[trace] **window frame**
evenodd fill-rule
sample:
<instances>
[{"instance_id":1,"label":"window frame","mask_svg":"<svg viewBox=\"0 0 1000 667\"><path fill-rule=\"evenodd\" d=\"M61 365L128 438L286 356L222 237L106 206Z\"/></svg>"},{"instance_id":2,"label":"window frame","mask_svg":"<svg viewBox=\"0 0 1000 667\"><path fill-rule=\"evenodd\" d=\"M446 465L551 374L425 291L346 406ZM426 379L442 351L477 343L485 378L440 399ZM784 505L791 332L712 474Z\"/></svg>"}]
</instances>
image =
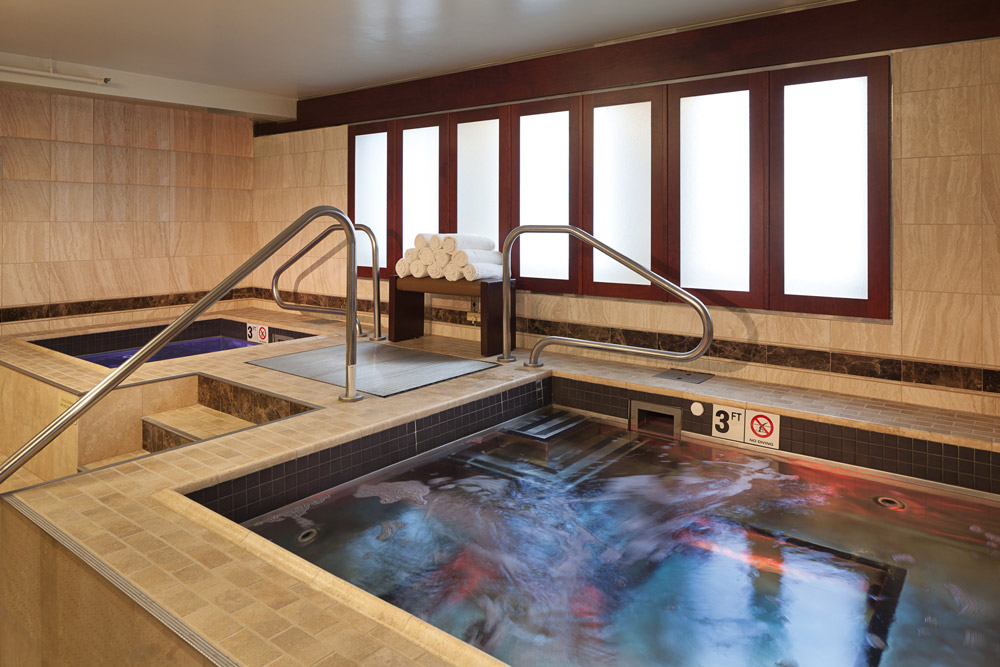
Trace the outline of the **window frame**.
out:
<instances>
[{"instance_id":1,"label":"window frame","mask_svg":"<svg viewBox=\"0 0 1000 667\"><path fill-rule=\"evenodd\" d=\"M890 205L890 66L888 55L774 71L770 72L769 153L769 257L770 283L768 309L789 312L886 319L890 317L891 292ZM828 297L792 295L784 294L784 134L784 86L861 76L868 76L868 298L864 300Z\"/></svg>"},{"instance_id":2,"label":"window frame","mask_svg":"<svg viewBox=\"0 0 1000 667\"><path fill-rule=\"evenodd\" d=\"M350 126L348 130L348 217L355 222L356 150L355 138L360 135L387 133L387 175L386 186L387 190L386 249L387 266L380 267L379 277L387 279L394 271L394 266L402 251L394 246L394 242L398 241L399 232L398 217L394 212L401 206L400 195L395 178L396 172L394 165L400 153L400 148L395 129L395 120ZM367 266L359 266L356 271L359 277L372 278L372 268Z\"/></svg>"},{"instance_id":3,"label":"window frame","mask_svg":"<svg viewBox=\"0 0 1000 667\"><path fill-rule=\"evenodd\" d=\"M449 114L448 119L449 148L448 159L448 205L449 233L457 233L458 215L457 202L458 152L458 126L461 124L487 120L499 120L498 219L498 236L501 244L512 228L510 216L512 199L511 192L511 115L509 106L491 107ZM502 252L502 245L496 249Z\"/></svg>"},{"instance_id":4,"label":"window frame","mask_svg":"<svg viewBox=\"0 0 1000 667\"><path fill-rule=\"evenodd\" d=\"M681 209L680 204L681 178L680 103L682 98L749 90L750 202L750 234L749 239L750 261L749 292L689 288L684 288L710 305L762 309L766 307L767 272L765 268L767 235L765 217L767 194L765 189L767 162L767 73L684 82L668 86L668 102L667 175L668 181L667 264L665 277L680 286L681 259Z\"/></svg>"},{"instance_id":5,"label":"window frame","mask_svg":"<svg viewBox=\"0 0 1000 667\"><path fill-rule=\"evenodd\" d=\"M395 121L395 130L398 144L396 163L392 166L395 170L398 189L394 214L396 222L391 234L395 236L395 245L399 253L389 258L393 267L406 248L412 247L413 239L402 239L403 220L403 135L406 130L434 127L438 127L438 233L454 233L454 220L450 215L450 198L453 191L450 187L449 173L451 169L449 146L449 133L448 115L423 116Z\"/></svg>"},{"instance_id":6,"label":"window frame","mask_svg":"<svg viewBox=\"0 0 1000 667\"><path fill-rule=\"evenodd\" d=\"M650 270L666 278L666 259L662 251L667 241L665 204L666 200L666 86L660 85L586 95L582 97L583 109L581 216L581 228L593 235L594 157L593 143L594 135L594 112L596 108L646 102L650 103L651 174L650 231ZM654 285L641 285L600 282L594 280L593 269L595 249L589 245L574 241L582 249L582 291L584 295L652 300L663 300L668 294Z\"/></svg>"},{"instance_id":7,"label":"window frame","mask_svg":"<svg viewBox=\"0 0 1000 667\"><path fill-rule=\"evenodd\" d=\"M520 211L519 201L520 189L520 117L563 111L569 111L569 224L580 219L581 203L581 167L580 158L582 145L581 128L581 97L570 97L517 104L510 106L510 229L519 227ZM568 276L566 280L527 277L521 277L518 247L511 248L511 275L515 277L518 289L540 292L582 294L581 244L566 235L569 241Z\"/></svg>"}]
</instances>

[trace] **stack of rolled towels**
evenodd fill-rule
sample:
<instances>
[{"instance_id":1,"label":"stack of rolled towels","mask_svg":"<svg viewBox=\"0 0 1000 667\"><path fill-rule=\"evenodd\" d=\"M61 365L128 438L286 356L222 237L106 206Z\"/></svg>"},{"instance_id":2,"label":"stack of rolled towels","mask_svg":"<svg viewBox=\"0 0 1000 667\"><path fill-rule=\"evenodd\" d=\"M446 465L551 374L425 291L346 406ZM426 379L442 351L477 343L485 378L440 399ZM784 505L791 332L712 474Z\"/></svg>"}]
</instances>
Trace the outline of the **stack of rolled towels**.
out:
<instances>
[{"instance_id":1,"label":"stack of rolled towels","mask_svg":"<svg viewBox=\"0 0 1000 667\"><path fill-rule=\"evenodd\" d=\"M496 250L493 241L486 237L464 234L422 234L415 236L413 247L406 249L403 256L395 265L396 274L401 277L411 276L416 277L445 278L450 281L465 279L470 281L501 278L502 274L502 254Z\"/></svg>"}]
</instances>

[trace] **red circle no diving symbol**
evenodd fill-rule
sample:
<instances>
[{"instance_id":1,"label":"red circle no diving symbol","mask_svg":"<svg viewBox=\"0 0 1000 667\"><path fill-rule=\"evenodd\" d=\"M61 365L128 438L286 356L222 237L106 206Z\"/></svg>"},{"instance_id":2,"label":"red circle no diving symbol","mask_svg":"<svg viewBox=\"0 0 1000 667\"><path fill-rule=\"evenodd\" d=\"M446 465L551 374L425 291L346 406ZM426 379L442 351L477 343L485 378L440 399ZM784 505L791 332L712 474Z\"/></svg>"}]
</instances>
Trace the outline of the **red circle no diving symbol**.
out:
<instances>
[{"instance_id":1,"label":"red circle no diving symbol","mask_svg":"<svg viewBox=\"0 0 1000 667\"><path fill-rule=\"evenodd\" d=\"M774 429L772 421L764 415L756 415L751 419L750 426L754 434L762 438L766 438L770 437Z\"/></svg>"},{"instance_id":2,"label":"red circle no diving symbol","mask_svg":"<svg viewBox=\"0 0 1000 667\"><path fill-rule=\"evenodd\" d=\"M266 329L262 326L260 326L258 332L258 336L260 340L265 340L267 336L267 334Z\"/></svg>"}]
</instances>

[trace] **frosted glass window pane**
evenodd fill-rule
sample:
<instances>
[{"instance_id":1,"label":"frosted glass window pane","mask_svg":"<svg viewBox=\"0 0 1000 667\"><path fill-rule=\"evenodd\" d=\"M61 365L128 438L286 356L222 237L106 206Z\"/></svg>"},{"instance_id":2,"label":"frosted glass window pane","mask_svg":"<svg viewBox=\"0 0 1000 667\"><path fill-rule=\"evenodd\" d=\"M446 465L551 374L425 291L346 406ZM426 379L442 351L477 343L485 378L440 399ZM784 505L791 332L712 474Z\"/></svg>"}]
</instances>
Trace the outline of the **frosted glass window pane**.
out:
<instances>
[{"instance_id":1,"label":"frosted glass window pane","mask_svg":"<svg viewBox=\"0 0 1000 667\"><path fill-rule=\"evenodd\" d=\"M649 269L651 261L650 229L651 225L651 102L599 107L594 109L593 210L593 230L594 236ZM649 281L595 249L593 256L593 280L599 282L648 285Z\"/></svg>"},{"instance_id":2,"label":"frosted glass window pane","mask_svg":"<svg viewBox=\"0 0 1000 667\"><path fill-rule=\"evenodd\" d=\"M569 225L569 111L557 112L520 117L520 225ZM569 236L564 234L534 234L520 237L518 243L520 250L520 272L521 276L568 280Z\"/></svg>"},{"instance_id":3,"label":"frosted glass window pane","mask_svg":"<svg viewBox=\"0 0 1000 667\"><path fill-rule=\"evenodd\" d=\"M355 160L354 223L363 224L371 228L377 239L379 246L379 262L382 267L386 266L387 191L387 132L359 135L355 136ZM371 248L366 235L358 234L357 261L358 266L371 266Z\"/></svg>"},{"instance_id":4,"label":"frosted glass window pane","mask_svg":"<svg viewBox=\"0 0 1000 667\"><path fill-rule=\"evenodd\" d=\"M493 239L499 250L499 119L487 120L457 124L457 233L478 235Z\"/></svg>"},{"instance_id":5,"label":"frosted glass window pane","mask_svg":"<svg viewBox=\"0 0 1000 667\"><path fill-rule=\"evenodd\" d=\"M412 246L413 240L418 233L438 233L439 226L439 127L433 126L423 128L407 129L402 132L402 242L404 249Z\"/></svg>"},{"instance_id":6,"label":"frosted glass window pane","mask_svg":"<svg viewBox=\"0 0 1000 667\"><path fill-rule=\"evenodd\" d=\"M868 298L867 195L867 76L786 86L784 93L784 289L786 294L863 299Z\"/></svg>"},{"instance_id":7,"label":"frosted glass window pane","mask_svg":"<svg viewBox=\"0 0 1000 667\"><path fill-rule=\"evenodd\" d=\"M680 225L681 285L684 287L749 292L750 256L750 161L749 138L749 90L682 98L680 104Z\"/></svg>"}]
</instances>

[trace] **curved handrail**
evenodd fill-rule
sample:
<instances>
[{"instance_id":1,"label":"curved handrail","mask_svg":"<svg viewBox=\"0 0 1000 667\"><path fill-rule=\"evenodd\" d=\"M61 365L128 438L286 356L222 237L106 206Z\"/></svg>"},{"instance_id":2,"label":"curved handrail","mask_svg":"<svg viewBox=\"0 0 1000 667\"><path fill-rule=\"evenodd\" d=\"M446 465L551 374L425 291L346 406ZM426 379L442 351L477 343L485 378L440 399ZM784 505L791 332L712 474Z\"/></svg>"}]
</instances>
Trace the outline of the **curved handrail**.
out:
<instances>
[{"instance_id":1,"label":"curved handrail","mask_svg":"<svg viewBox=\"0 0 1000 667\"><path fill-rule=\"evenodd\" d=\"M278 268L272 278L272 295L277 305L282 309L306 312L346 315L346 309L329 308L318 306L288 304L280 296L278 284L281 275L289 268L333 232L341 228L336 225L331 225ZM373 332L368 338L372 340L385 340L381 332L381 315L380 292L379 265L378 261L379 251L377 240L372 230L364 224L355 224L353 228L364 232L369 237L372 247L373 299L374 319ZM363 331L359 320L355 319L358 335L363 335Z\"/></svg>"},{"instance_id":2,"label":"curved handrail","mask_svg":"<svg viewBox=\"0 0 1000 667\"><path fill-rule=\"evenodd\" d=\"M706 352L713 339L714 327L710 314L703 303L687 291L656 274L577 227L566 225L522 225L512 230L505 239L503 249L503 352L497 361L510 362L516 360L511 354L510 309L510 255L514 241L523 233L562 233L569 234L599 250L616 261L649 280L655 285L686 303L696 310L702 322L703 332L702 338L694 348L686 352L672 352L639 347L556 336L548 336L539 340L532 349L526 366L539 367L543 365L538 359L542 350L549 345L563 345L573 347L610 350L644 356L669 359L676 361L687 361L699 358Z\"/></svg>"},{"instance_id":3,"label":"curved handrail","mask_svg":"<svg viewBox=\"0 0 1000 667\"><path fill-rule=\"evenodd\" d=\"M333 206L316 206L306 212L263 247L125 362L112 372L0 465L0 483L4 482L25 463L54 440L97 402L116 387L192 322L228 293L239 283L316 218L326 216L336 219L348 236L348 269L347 304L351 322L357 318L356 287L357 282L354 226L346 214ZM346 326L346 370L345 393L340 400L355 401L363 398L355 389L355 368L357 359L356 334L353 326Z\"/></svg>"}]
</instances>

